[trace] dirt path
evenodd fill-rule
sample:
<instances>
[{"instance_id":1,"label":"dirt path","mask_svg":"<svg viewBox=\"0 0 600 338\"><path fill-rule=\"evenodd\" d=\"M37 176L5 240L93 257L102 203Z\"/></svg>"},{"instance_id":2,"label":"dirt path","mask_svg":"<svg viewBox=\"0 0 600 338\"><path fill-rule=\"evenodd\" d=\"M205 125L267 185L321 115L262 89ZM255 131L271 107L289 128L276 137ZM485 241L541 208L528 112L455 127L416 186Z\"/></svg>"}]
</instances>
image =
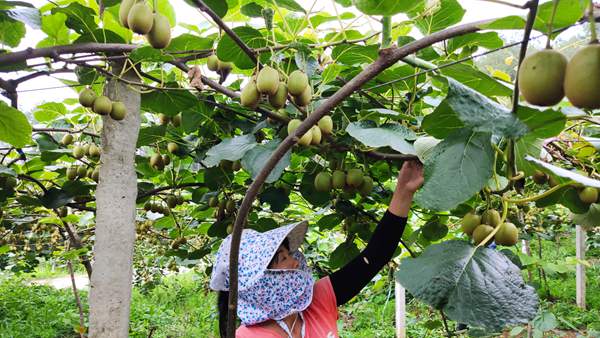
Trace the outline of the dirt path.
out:
<instances>
[{"instance_id":1,"label":"dirt path","mask_svg":"<svg viewBox=\"0 0 600 338\"><path fill-rule=\"evenodd\" d=\"M57 289L71 288L71 281L70 276L66 275L68 276L50 278L42 279L34 279L29 282L30 285L48 285L53 287ZM75 275L75 282L78 289L89 289L89 280L87 276L82 274L83 275Z\"/></svg>"}]
</instances>

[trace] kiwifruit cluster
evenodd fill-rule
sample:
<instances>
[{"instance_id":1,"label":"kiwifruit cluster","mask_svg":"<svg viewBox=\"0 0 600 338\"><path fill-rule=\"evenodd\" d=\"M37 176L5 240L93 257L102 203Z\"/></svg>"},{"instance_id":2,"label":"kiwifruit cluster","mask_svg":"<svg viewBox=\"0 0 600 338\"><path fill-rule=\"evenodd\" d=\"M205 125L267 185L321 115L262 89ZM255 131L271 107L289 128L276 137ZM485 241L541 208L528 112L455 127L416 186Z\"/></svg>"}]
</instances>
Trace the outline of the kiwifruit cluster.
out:
<instances>
[{"instance_id":1,"label":"kiwifruit cluster","mask_svg":"<svg viewBox=\"0 0 600 338\"><path fill-rule=\"evenodd\" d=\"M320 192L329 192L335 189L338 190L344 190L344 192L352 193L359 192L363 197L368 195L373 191L374 181L370 176L365 175L361 169L354 168L348 170L345 172L341 170L336 170L331 174L325 171L319 173L315 176L314 183L315 189Z\"/></svg>"},{"instance_id":2,"label":"kiwifruit cluster","mask_svg":"<svg viewBox=\"0 0 600 338\"><path fill-rule=\"evenodd\" d=\"M219 167L224 170L227 171L239 171L241 168L241 161L239 160L233 161L225 160L221 160L219 163Z\"/></svg>"},{"instance_id":3,"label":"kiwifruit cluster","mask_svg":"<svg viewBox=\"0 0 600 338\"><path fill-rule=\"evenodd\" d=\"M216 208L212 216L218 220L223 220L226 216L231 215L235 212L237 206L235 201L231 198L226 198L220 199L216 196L211 196L208 201L208 206L212 208Z\"/></svg>"},{"instance_id":4,"label":"kiwifruit cluster","mask_svg":"<svg viewBox=\"0 0 600 338\"><path fill-rule=\"evenodd\" d=\"M74 180L86 178L90 178L96 182L98 182L99 176L99 167L89 168L84 165L72 165L66 169L66 177L70 180Z\"/></svg>"},{"instance_id":5,"label":"kiwifruit cluster","mask_svg":"<svg viewBox=\"0 0 600 338\"><path fill-rule=\"evenodd\" d=\"M170 209L171 208L172 209L178 206L178 205L182 205L185 201L182 195L170 195L166 198L166 202Z\"/></svg>"},{"instance_id":6,"label":"kiwifruit cluster","mask_svg":"<svg viewBox=\"0 0 600 338\"><path fill-rule=\"evenodd\" d=\"M169 165L171 161L171 158L166 154L162 155L158 153L154 153L156 154L152 154L149 160L149 163L151 167L157 170L163 170L165 166Z\"/></svg>"},{"instance_id":7,"label":"kiwifruit cluster","mask_svg":"<svg viewBox=\"0 0 600 338\"><path fill-rule=\"evenodd\" d=\"M507 222L501 223L501 217L499 211L492 209L487 209L480 216L472 212L466 214L461 221L461 228L464 233L471 237L476 245L482 242L496 227L500 227L493 238L497 245L511 246L515 245L518 241L519 232L517 228L513 223Z\"/></svg>"},{"instance_id":8,"label":"kiwifruit cluster","mask_svg":"<svg viewBox=\"0 0 600 338\"><path fill-rule=\"evenodd\" d=\"M98 160L101 154L101 150L96 144L92 143L83 143L78 145L74 145L72 151L72 156L77 159L81 159L85 156L93 160ZM64 145L69 145L68 141L72 142L72 138L67 138L67 140L64 138L71 135L67 133L61 142Z\"/></svg>"},{"instance_id":9,"label":"kiwifruit cluster","mask_svg":"<svg viewBox=\"0 0 600 338\"><path fill-rule=\"evenodd\" d=\"M520 92L528 103L540 106L551 106L560 102L565 95L574 107L587 109L595 109L600 108L600 44L595 43L587 46L578 51L569 61L559 52L549 48L532 54L526 57L521 64L518 75Z\"/></svg>"},{"instance_id":10,"label":"kiwifruit cluster","mask_svg":"<svg viewBox=\"0 0 600 338\"><path fill-rule=\"evenodd\" d=\"M168 206L167 205L160 202L153 202L149 201L144 204L144 210L147 211L151 211L155 213L159 213L165 215L170 215L170 210Z\"/></svg>"},{"instance_id":11,"label":"kiwifruit cluster","mask_svg":"<svg viewBox=\"0 0 600 338\"><path fill-rule=\"evenodd\" d=\"M233 67L233 65L231 62L227 62L221 61L214 53L207 58L207 66L209 70L214 71L220 74L221 76L229 74Z\"/></svg>"},{"instance_id":12,"label":"kiwifruit cluster","mask_svg":"<svg viewBox=\"0 0 600 338\"><path fill-rule=\"evenodd\" d=\"M18 182L17 178L13 176L9 176L3 175L4 176L0 176L0 187L4 190L9 190L13 189L17 186ZM0 208L0 218L2 214L2 213Z\"/></svg>"},{"instance_id":13,"label":"kiwifruit cluster","mask_svg":"<svg viewBox=\"0 0 600 338\"><path fill-rule=\"evenodd\" d=\"M127 110L125 106L122 102L118 101L112 102L108 97L104 96L97 96L95 92L90 88L86 88L80 92L79 97L79 103L84 107L90 108L96 113L100 115L110 115L112 119L119 121L124 119L127 113Z\"/></svg>"},{"instance_id":14,"label":"kiwifruit cluster","mask_svg":"<svg viewBox=\"0 0 600 338\"><path fill-rule=\"evenodd\" d=\"M588 204L594 203L598 202L598 197L599 193L597 188L581 186L577 185L578 195L581 202ZM537 169L532 176L533 181L538 184L544 184L548 181L549 186L553 187L559 184L558 178L549 175Z\"/></svg>"},{"instance_id":15,"label":"kiwifruit cluster","mask_svg":"<svg viewBox=\"0 0 600 338\"><path fill-rule=\"evenodd\" d=\"M332 134L333 130L333 119L329 116L323 116L316 125L312 126L310 130L307 132L299 139L298 144L305 146L312 145L310 144L316 145L320 144L322 139L323 135L328 135ZM293 119L288 122L287 130L289 135L293 133L300 125L302 121L298 119Z\"/></svg>"},{"instance_id":16,"label":"kiwifruit cluster","mask_svg":"<svg viewBox=\"0 0 600 338\"><path fill-rule=\"evenodd\" d=\"M181 125L182 119L181 113L173 116L172 117L162 113L160 114L159 115L159 123L162 125L168 125L170 122L174 127L178 127Z\"/></svg>"},{"instance_id":17,"label":"kiwifruit cluster","mask_svg":"<svg viewBox=\"0 0 600 338\"><path fill-rule=\"evenodd\" d=\"M125 27L130 29L134 32L145 36L148 42L153 48L160 49L166 48L170 44L171 38L171 29L169 21L167 17L157 12L153 13L152 9L148 6L144 0L123 0L119 9L119 17L121 24Z\"/></svg>"},{"instance_id":18,"label":"kiwifruit cluster","mask_svg":"<svg viewBox=\"0 0 600 338\"><path fill-rule=\"evenodd\" d=\"M300 70L296 70L291 73L288 78L287 84L280 81L279 71L269 66L264 66L256 75L252 77L247 85L242 90L240 100L242 105L249 108L255 109L261 101L261 95L266 95L271 106L276 109L280 109L285 107L287 101L288 93L292 95L294 103L300 106L306 106L311 102L313 93L306 74Z\"/></svg>"}]
</instances>

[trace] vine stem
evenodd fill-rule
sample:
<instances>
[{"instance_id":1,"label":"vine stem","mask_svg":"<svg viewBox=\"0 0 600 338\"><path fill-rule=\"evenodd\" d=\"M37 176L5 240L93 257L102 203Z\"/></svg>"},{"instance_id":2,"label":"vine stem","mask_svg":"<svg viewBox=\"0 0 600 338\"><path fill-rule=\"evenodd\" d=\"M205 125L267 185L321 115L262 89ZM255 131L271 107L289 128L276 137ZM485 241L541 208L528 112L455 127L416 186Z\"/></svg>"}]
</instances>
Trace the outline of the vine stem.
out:
<instances>
[{"instance_id":1,"label":"vine stem","mask_svg":"<svg viewBox=\"0 0 600 338\"><path fill-rule=\"evenodd\" d=\"M590 44L594 44L599 42L598 41L596 29L596 25L594 13L594 5L593 0L589 0L588 21L589 21L591 34Z\"/></svg>"},{"instance_id":2,"label":"vine stem","mask_svg":"<svg viewBox=\"0 0 600 338\"><path fill-rule=\"evenodd\" d=\"M403 58L417 51L430 46L435 43L454 37L478 31L491 20L486 20L460 25L437 32L401 47L396 47L380 50L378 58L326 100L310 115L306 118L296 130L282 141L272 154L248 189L242 202L235 220L231 243L229 270L229 279L230 285L228 307L227 338L234 338L235 336L238 290L238 273L239 253L242 231L253 202L266 179L273 169L281 159L298 141L300 136L303 135L325 115L331 111L345 99L374 77Z\"/></svg>"},{"instance_id":3,"label":"vine stem","mask_svg":"<svg viewBox=\"0 0 600 338\"><path fill-rule=\"evenodd\" d=\"M510 199L504 196L502 197L503 201L506 201L507 203L518 204L522 204L524 203L536 201L540 199L548 196L558 190L562 188L570 185L576 182L572 181L569 181L564 183L563 183L551 188L540 194L526 198L520 199Z\"/></svg>"},{"instance_id":4,"label":"vine stem","mask_svg":"<svg viewBox=\"0 0 600 338\"><path fill-rule=\"evenodd\" d=\"M392 27L391 16L383 16L382 21L382 38L381 47L382 49L387 48L391 45L392 39L391 35L392 31Z\"/></svg>"},{"instance_id":5,"label":"vine stem","mask_svg":"<svg viewBox=\"0 0 600 338\"><path fill-rule=\"evenodd\" d=\"M518 64L518 69L520 69L522 62L526 55L528 44L535 19L536 18L539 0L532 0L528 2L529 12L527 18L526 24L520 50ZM518 76L515 81L513 97L513 102L512 113L515 114L518 108L519 94L519 81Z\"/></svg>"},{"instance_id":6,"label":"vine stem","mask_svg":"<svg viewBox=\"0 0 600 338\"><path fill-rule=\"evenodd\" d=\"M553 27L553 24L555 17L558 5L558 4L560 0L553 0L553 8L550 20L548 26L548 32L546 45L546 49L550 49L551 47L551 43Z\"/></svg>"}]
</instances>

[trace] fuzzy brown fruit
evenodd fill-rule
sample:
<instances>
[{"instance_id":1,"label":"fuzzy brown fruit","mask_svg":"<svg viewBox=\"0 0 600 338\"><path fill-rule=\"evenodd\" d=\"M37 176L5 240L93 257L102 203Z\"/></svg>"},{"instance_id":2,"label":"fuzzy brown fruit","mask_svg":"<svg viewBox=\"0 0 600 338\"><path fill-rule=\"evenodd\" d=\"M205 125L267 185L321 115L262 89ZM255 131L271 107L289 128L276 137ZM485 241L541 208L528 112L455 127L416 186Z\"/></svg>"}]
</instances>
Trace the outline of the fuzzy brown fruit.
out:
<instances>
[{"instance_id":1,"label":"fuzzy brown fruit","mask_svg":"<svg viewBox=\"0 0 600 338\"><path fill-rule=\"evenodd\" d=\"M288 92L287 90L287 86L283 83L279 82L278 88L275 94L271 95L269 95L269 102L271 106L277 109L281 109L281 108L285 107Z\"/></svg>"},{"instance_id":2,"label":"fuzzy brown fruit","mask_svg":"<svg viewBox=\"0 0 600 338\"><path fill-rule=\"evenodd\" d=\"M152 28L153 24L153 14L151 9L143 2L139 2L132 6L128 14L127 21L128 26L133 32L144 35L150 32Z\"/></svg>"},{"instance_id":3,"label":"fuzzy brown fruit","mask_svg":"<svg viewBox=\"0 0 600 338\"><path fill-rule=\"evenodd\" d=\"M123 102L117 101L116 101L112 103L112 109L110 113L111 118L115 120L119 121L124 119L127 113L127 111L126 107Z\"/></svg>"},{"instance_id":4,"label":"fuzzy brown fruit","mask_svg":"<svg viewBox=\"0 0 600 338\"><path fill-rule=\"evenodd\" d=\"M260 100L260 93L257 88L255 81L251 80L244 88L241 93L240 101L243 106L254 109L257 107Z\"/></svg>"},{"instance_id":5,"label":"fuzzy brown fruit","mask_svg":"<svg viewBox=\"0 0 600 338\"><path fill-rule=\"evenodd\" d=\"M346 181L346 176L344 172L340 170L337 170L333 172L332 179L332 187L335 189L343 189L345 185Z\"/></svg>"},{"instance_id":6,"label":"fuzzy brown fruit","mask_svg":"<svg viewBox=\"0 0 600 338\"><path fill-rule=\"evenodd\" d=\"M374 186L374 182L372 178L368 176L364 176L363 178L363 182L362 183L358 188L359 193L363 196L368 196L372 191Z\"/></svg>"},{"instance_id":7,"label":"fuzzy brown fruit","mask_svg":"<svg viewBox=\"0 0 600 338\"><path fill-rule=\"evenodd\" d=\"M486 224L491 226L493 227L497 227L501 222L501 217L498 211L493 209L487 209L489 210L485 210L482 214L481 221L482 224Z\"/></svg>"},{"instance_id":8,"label":"fuzzy brown fruit","mask_svg":"<svg viewBox=\"0 0 600 338\"><path fill-rule=\"evenodd\" d=\"M77 167L75 166L73 166L66 169L66 175L69 180L75 180L77 177Z\"/></svg>"},{"instance_id":9,"label":"fuzzy brown fruit","mask_svg":"<svg viewBox=\"0 0 600 338\"><path fill-rule=\"evenodd\" d=\"M305 146L307 146L311 144L313 135L310 129L308 132L307 132L299 139L298 144Z\"/></svg>"},{"instance_id":10,"label":"fuzzy brown fruit","mask_svg":"<svg viewBox=\"0 0 600 338\"><path fill-rule=\"evenodd\" d=\"M595 109L600 108L600 44L590 44L577 52L571 59L567 65L564 86L566 96L573 105L580 108Z\"/></svg>"},{"instance_id":11,"label":"fuzzy brown fruit","mask_svg":"<svg viewBox=\"0 0 600 338\"><path fill-rule=\"evenodd\" d=\"M314 180L314 185L316 190L320 192L328 192L331 190L332 186L332 178L330 174L326 172L319 172L321 173L317 174Z\"/></svg>"},{"instance_id":12,"label":"fuzzy brown fruit","mask_svg":"<svg viewBox=\"0 0 600 338\"><path fill-rule=\"evenodd\" d=\"M356 169L352 169L348 170L348 172L346 176L346 184L349 186L357 188L362 184L363 180L363 174L362 170L358 169L354 168Z\"/></svg>"},{"instance_id":13,"label":"fuzzy brown fruit","mask_svg":"<svg viewBox=\"0 0 600 338\"><path fill-rule=\"evenodd\" d=\"M209 70L213 71L217 71L219 68L219 60L218 58L214 53L207 58L207 66Z\"/></svg>"},{"instance_id":14,"label":"fuzzy brown fruit","mask_svg":"<svg viewBox=\"0 0 600 338\"><path fill-rule=\"evenodd\" d=\"M136 0L123 0L119 8L119 20L121 24L122 25L127 28L129 28L127 20L128 19L128 15L130 11L134 4L135 4Z\"/></svg>"},{"instance_id":15,"label":"fuzzy brown fruit","mask_svg":"<svg viewBox=\"0 0 600 338\"><path fill-rule=\"evenodd\" d=\"M100 115L108 115L111 113L112 109L112 102L108 97L104 96L98 96L94 101L92 110L96 113Z\"/></svg>"},{"instance_id":16,"label":"fuzzy brown fruit","mask_svg":"<svg viewBox=\"0 0 600 338\"><path fill-rule=\"evenodd\" d=\"M61 144L66 146L72 144L74 138L73 137L71 134L65 134L61 140Z\"/></svg>"},{"instance_id":17,"label":"fuzzy brown fruit","mask_svg":"<svg viewBox=\"0 0 600 338\"><path fill-rule=\"evenodd\" d=\"M293 97L296 104L300 106L308 106L310 103L312 99L312 93L313 95L312 87L308 86L307 86L303 92L299 95Z\"/></svg>"},{"instance_id":18,"label":"fuzzy brown fruit","mask_svg":"<svg viewBox=\"0 0 600 338\"><path fill-rule=\"evenodd\" d=\"M467 213L463 218L461 222L461 230L466 234L469 236L472 236L473 232L481 223L481 218L479 215L472 213Z\"/></svg>"},{"instance_id":19,"label":"fuzzy brown fruit","mask_svg":"<svg viewBox=\"0 0 600 338\"><path fill-rule=\"evenodd\" d=\"M495 242L500 245L507 246L511 246L515 245L518 241L518 236L519 232L516 226L513 223L507 222L502 224L497 232L494 237Z\"/></svg>"},{"instance_id":20,"label":"fuzzy brown fruit","mask_svg":"<svg viewBox=\"0 0 600 338\"><path fill-rule=\"evenodd\" d=\"M595 203L598 199L598 191L596 188L590 187L585 187L579 191L578 194L581 201L588 204Z\"/></svg>"},{"instance_id":21,"label":"fuzzy brown fruit","mask_svg":"<svg viewBox=\"0 0 600 338\"><path fill-rule=\"evenodd\" d=\"M172 123L174 127L178 127L180 126L182 121L182 117L181 113L172 117L171 123Z\"/></svg>"},{"instance_id":22,"label":"fuzzy brown fruit","mask_svg":"<svg viewBox=\"0 0 600 338\"><path fill-rule=\"evenodd\" d=\"M175 153L179 150L179 148L177 144L173 142L170 142L167 144L167 148L169 152L174 154Z\"/></svg>"},{"instance_id":23,"label":"fuzzy brown fruit","mask_svg":"<svg viewBox=\"0 0 600 338\"><path fill-rule=\"evenodd\" d=\"M80 146L76 146L73 148L72 155L77 159L82 159L85 154L85 153L84 149Z\"/></svg>"},{"instance_id":24,"label":"fuzzy brown fruit","mask_svg":"<svg viewBox=\"0 0 600 338\"><path fill-rule=\"evenodd\" d=\"M161 49L165 48L170 44L171 38L171 29L169 21L167 17L159 13L155 13L153 17L153 23L151 29L146 36L149 43L153 48L157 49Z\"/></svg>"},{"instance_id":25,"label":"fuzzy brown fruit","mask_svg":"<svg viewBox=\"0 0 600 338\"><path fill-rule=\"evenodd\" d=\"M302 122L301 120L297 119L293 119L288 122L287 129L288 135L290 135L299 127Z\"/></svg>"},{"instance_id":26,"label":"fuzzy brown fruit","mask_svg":"<svg viewBox=\"0 0 600 338\"><path fill-rule=\"evenodd\" d=\"M494 229L492 226L485 224L481 224L475 228L472 234L473 240L476 245L480 244Z\"/></svg>"},{"instance_id":27,"label":"fuzzy brown fruit","mask_svg":"<svg viewBox=\"0 0 600 338\"><path fill-rule=\"evenodd\" d=\"M279 74L276 69L269 66L264 66L259 72L256 79L256 85L259 92L270 95L274 95L277 93L279 86Z\"/></svg>"},{"instance_id":28,"label":"fuzzy brown fruit","mask_svg":"<svg viewBox=\"0 0 600 338\"><path fill-rule=\"evenodd\" d=\"M327 135L332 134L333 128L333 121L331 117L331 116L326 115L321 118L318 123L318 127L320 128L322 133Z\"/></svg>"},{"instance_id":29,"label":"fuzzy brown fruit","mask_svg":"<svg viewBox=\"0 0 600 338\"><path fill-rule=\"evenodd\" d=\"M552 49L547 49L537 52L526 57L519 68L518 79L519 77L519 88L526 101L531 104L541 106L551 106L560 102L564 96L564 91L563 86L567 64L567 59L559 52Z\"/></svg>"},{"instance_id":30,"label":"fuzzy brown fruit","mask_svg":"<svg viewBox=\"0 0 600 338\"><path fill-rule=\"evenodd\" d=\"M154 168L160 170L162 170L164 167L164 162L161 155L159 154L153 154L150 159L150 165Z\"/></svg>"},{"instance_id":31,"label":"fuzzy brown fruit","mask_svg":"<svg viewBox=\"0 0 600 338\"><path fill-rule=\"evenodd\" d=\"M311 144L316 145L320 144L321 143L322 135L320 128L316 126L313 126L309 131L311 134L312 132Z\"/></svg>"},{"instance_id":32,"label":"fuzzy brown fruit","mask_svg":"<svg viewBox=\"0 0 600 338\"><path fill-rule=\"evenodd\" d=\"M94 102L97 97L96 93L91 89L89 88L85 88L87 89L82 90L79 95L79 102L82 106L87 107L89 108L93 106Z\"/></svg>"},{"instance_id":33,"label":"fuzzy brown fruit","mask_svg":"<svg viewBox=\"0 0 600 338\"><path fill-rule=\"evenodd\" d=\"M101 152L100 148L94 144L91 144L88 149L88 155L93 158L96 158L100 156Z\"/></svg>"},{"instance_id":34,"label":"fuzzy brown fruit","mask_svg":"<svg viewBox=\"0 0 600 338\"><path fill-rule=\"evenodd\" d=\"M537 170L536 170L532 176L533 181L538 184L543 184L547 182L548 178L548 177L544 172Z\"/></svg>"},{"instance_id":35,"label":"fuzzy brown fruit","mask_svg":"<svg viewBox=\"0 0 600 338\"><path fill-rule=\"evenodd\" d=\"M301 95L309 84L307 75L303 72L299 70L295 70L289 75L287 84L289 93L295 96Z\"/></svg>"}]
</instances>

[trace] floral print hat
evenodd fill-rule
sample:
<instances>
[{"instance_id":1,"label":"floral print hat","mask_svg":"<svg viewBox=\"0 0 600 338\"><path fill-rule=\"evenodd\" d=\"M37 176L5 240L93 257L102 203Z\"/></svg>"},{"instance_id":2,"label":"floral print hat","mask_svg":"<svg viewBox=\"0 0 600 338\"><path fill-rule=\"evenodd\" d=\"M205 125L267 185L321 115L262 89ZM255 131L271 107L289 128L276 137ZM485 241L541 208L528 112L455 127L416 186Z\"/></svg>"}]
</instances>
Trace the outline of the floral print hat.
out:
<instances>
[{"instance_id":1,"label":"floral print hat","mask_svg":"<svg viewBox=\"0 0 600 338\"><path fill-rule=\"evenodd\" d=\"M251 325L265 321L269 319L279 320L294 312L299 312L307 308L312 300L313 281L311 271L307 266L303 255L298 250L302 243L308 228L308 222L302 221L261 233L251 229L244 229L242 235L239 255L238 280L239 291L238 308L238 315L243 325ZM217 253L210 282L210 288L217 291L229 291L229 262L231 243L231 234L223 240ZM281 270L267 269L268 265L285 238L289 238L290 253L299 261L299 268L294 270Z\"/></svg>"}]
</instances>

